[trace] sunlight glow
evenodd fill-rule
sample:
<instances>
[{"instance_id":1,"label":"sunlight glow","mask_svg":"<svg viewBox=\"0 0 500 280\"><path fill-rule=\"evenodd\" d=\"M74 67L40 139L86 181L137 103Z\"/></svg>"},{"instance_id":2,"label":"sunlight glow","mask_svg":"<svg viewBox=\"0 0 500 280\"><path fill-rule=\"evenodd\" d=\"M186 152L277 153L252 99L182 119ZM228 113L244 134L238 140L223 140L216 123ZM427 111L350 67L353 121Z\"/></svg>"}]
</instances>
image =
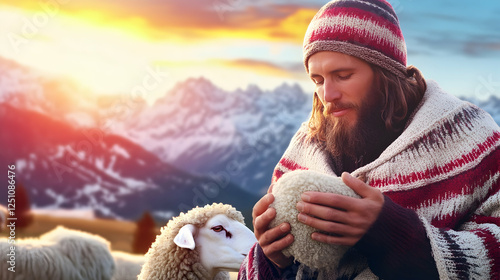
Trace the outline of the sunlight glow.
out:
<instances>
[{"instance_id":1,"label":"sunlight glow","mask_svg":"<svg viewBox=\"0 0 500 280\"><path fill-rule=\"evenodd\" d=\"M304 30L313 14L313 10L299 9L284 19L273 19L272 22L261 21L250 27L240 28L206 28L202 26L183 30L181 26L164 27L152 26L150 22L138 16L120 17L112 11L82 9L78 10L55 6L45 7L21 0L17 6L0 6L0 31L8 35L0 40L0 56L10 59L51 76L64 78L76 82L88 91L99 94L131 93L145 83L149 83L145 97L149 102L161 96L178 81L195 76L203 76L228 89L246 86L248 83L259 84L264 88L277 86L284 81L304 78L286 70L264 62L252 61L252 57L243 59L241 53L251 53L256 56L284 60L275 54L277 50L294 53L292 57L301 57L300 46ZM162 74L162 80L152 80L155 70ZM227 48L227 52L221 52L221 47ZM284 54L285 60L292 56ZM270 40L275 42L269 47ZM158 82L153 88L153 82Z\"/></svg>"}]
</instances>

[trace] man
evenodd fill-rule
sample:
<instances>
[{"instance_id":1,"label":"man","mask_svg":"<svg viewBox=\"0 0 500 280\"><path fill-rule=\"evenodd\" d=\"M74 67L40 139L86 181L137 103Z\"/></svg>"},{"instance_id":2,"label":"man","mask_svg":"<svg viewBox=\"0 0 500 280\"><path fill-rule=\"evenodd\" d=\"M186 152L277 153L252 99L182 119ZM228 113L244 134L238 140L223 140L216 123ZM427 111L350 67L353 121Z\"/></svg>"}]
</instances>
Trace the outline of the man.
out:
<instances>
[{"instance_id":1,"label":"man","mask_svg":"<svg viewBox=\"0 0 500 280\"><path fill-rule=\"evenodd\" d=\"M383 0L345 0L328 2L313 18L304 38L304 65L316 88L311 119L298 130L274 171L273 183L285 173L298 169L308 169L342 177L344 183L360 195L360 200L333 194L306 192L296 206L299 211L298 220L321 231L313 233L311 238L320 242L351 246L337 269L339 279L471 279L500 279L500 129L490 116L479 108L445 93L433 82L426 82L416 67L406 67L406 48L397 17L390 4ZM269 207L274 197L269 193L253 206L254 230L258 241L241 266L239 279L278 279L315 278L318 273L282 255L281 251L293 242L289 224L285 223L273 228L268 227L275 216L275 210Z\"/></svg>"}]
</instances>

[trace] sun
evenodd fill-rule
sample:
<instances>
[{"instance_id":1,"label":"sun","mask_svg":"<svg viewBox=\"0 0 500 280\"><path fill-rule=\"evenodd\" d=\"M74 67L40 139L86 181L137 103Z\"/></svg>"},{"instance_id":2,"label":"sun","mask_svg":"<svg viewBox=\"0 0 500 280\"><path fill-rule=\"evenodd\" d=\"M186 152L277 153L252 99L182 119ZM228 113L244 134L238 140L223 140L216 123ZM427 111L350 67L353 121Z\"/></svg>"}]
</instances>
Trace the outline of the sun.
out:
<instances>
[{"instance_id":1,"label":"sun","mask_svg":"<svg viewBox=\"0 0 500 280\"><path fill-rule=\"evenodd\" d=\"M158 71L155 67L155 61L165 59L155 42L150 42L137 35L138 29L102 25L102 16L94 13L82 13L77 17L62 14L49 18L50 22L40 25L33 13L22 9L9 7L0 11L0 29L10 28L5 30L9 40L1 41L0 55L36 70L44 75L72 80L95 94L106 94L129 93L143 84L151 72ZM134 26L137 28L138 19L132 19ZM7 21L11 24L2 24Z\"/></svg>"}]
</instances>

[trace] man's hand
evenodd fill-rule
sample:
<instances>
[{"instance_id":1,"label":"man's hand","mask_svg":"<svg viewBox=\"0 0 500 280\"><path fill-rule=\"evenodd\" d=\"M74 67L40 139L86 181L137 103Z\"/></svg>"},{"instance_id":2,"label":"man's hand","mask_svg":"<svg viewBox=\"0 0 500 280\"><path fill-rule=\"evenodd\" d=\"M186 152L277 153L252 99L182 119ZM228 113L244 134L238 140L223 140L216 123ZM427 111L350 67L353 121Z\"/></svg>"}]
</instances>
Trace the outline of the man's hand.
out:
<instances>
[{"instance_id":1,"label":"man's hand","mask_svg":"<svg viewBox=\"0 0 500 280\"><path fill-rule=\"evenodd\" d=\"M325 233L314 232L311 237L315 240L326 243L345 245L351 246L357 243L364 235L376 220L382 208L384 201L383 194L377 189L373 188L346 172L342 173L342 179L344 183L362 197L360 198L354 198L331 193L311 192L305 192L301 197L302 201L297 202L297 208L299 211L298 219L303 223L319 230Z\"/></svg>"},{"instance_id":2,"label":"man's hand","mask_svg":"<svg viewBox=\"0 0 500 280\"><path fill-rule=\"evenodd\" d=\"M292 263L292 258L285 257L281 252L281 251L293 242L293 237L290 233L290 225L287 223L283 223L275 228L269 229L269 225L276 215L276 210L273 208L269 208L270 204L274 201L274 196L270 193L268 193L255 204L252 214L253 220L254 233L267 258L279 268L284 268L288 266ZM272 189L272 185L269 191Z\"/></svg>"}]
</instances>

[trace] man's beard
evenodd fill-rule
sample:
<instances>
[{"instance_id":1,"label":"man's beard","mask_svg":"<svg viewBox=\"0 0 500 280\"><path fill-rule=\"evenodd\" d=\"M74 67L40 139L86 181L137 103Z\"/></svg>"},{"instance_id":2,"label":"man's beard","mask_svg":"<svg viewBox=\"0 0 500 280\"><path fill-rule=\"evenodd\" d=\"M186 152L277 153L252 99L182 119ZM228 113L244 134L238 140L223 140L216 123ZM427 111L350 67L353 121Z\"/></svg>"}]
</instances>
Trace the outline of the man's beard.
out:
<instances>
[{"instance_id":1,"label":"man's beard","mask_svg":"<svg viewBox=\"0 0 500 280\"><path fill-rule=\"evenodd\" d=\"M338 168L343 169L338 171L346 171L350 172L376 159L382 152L395 138L393 133L387 132L384 122L381 117L382 105L379 98L375 96L376 92L370 92L369 99L364 101L358 106L351 104L337 104L331 107L340 108L349 108L356 111L358 116L354 124L350 124L348 120L342 117L338 118L332 117L326 108L324 113L326 124L326 148L333 158Z\"/></svg>"}]
</instances>

